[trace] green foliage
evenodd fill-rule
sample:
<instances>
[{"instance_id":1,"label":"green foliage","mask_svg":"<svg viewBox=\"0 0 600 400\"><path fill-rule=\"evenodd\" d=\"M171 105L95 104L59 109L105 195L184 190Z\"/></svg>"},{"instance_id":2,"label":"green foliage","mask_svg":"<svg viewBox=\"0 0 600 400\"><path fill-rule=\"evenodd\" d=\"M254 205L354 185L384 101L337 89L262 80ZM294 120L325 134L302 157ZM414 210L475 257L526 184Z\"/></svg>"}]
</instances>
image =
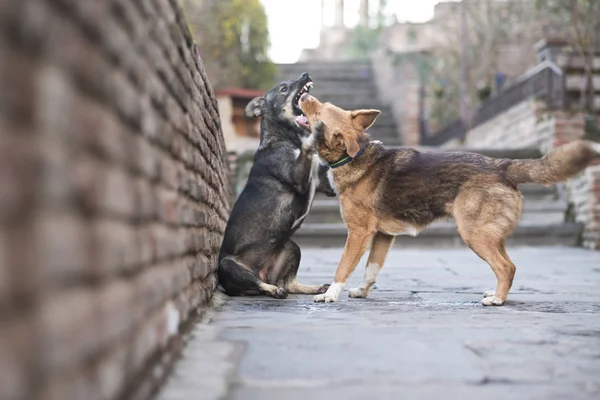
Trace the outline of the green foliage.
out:
<instances>
[{"instance_id":1,"label":"green foliage","mask_svg":"<svg viewBox=\"0 0 600 400\"><path fill-rule=\"evenodd\" d=\"M349 39L345 49L345 58L352 60L366 60L376 48L379 44L380 37L386 24L384 12L388 0L379 0L378 5L377 13L375 21L375 28L357 25L350 33Z\"/></svg>"},{"instance_id":2,"label":"green foliage","mask_svg":"<svg viewBox=\"0 0 600 400\"><path fill-rule=\"evenodd\" d=\"M348 42L345 49L345 55L347 59L354 60L365 60L369 58L371 52L375 50L379 42L380 35L382 30L379 28L374 29L362 26L357 26L351 31Z\"/></svg>"},{"instance_id":3,"label":"green foliage","mask_svg":"<svg viewBox=\"0 0 600 400\"><path fill-rule=\"evenodd\" d=\"M276 71L273 63L269 60L268 51L270 45L266 14L260 0L187 0L187 8L198 8L197 16L192 23L194 36L200 47L211 80L215 86L237 86L247 88L255 88L268 89L273 83Z\"/></svg>"}]
</instances>

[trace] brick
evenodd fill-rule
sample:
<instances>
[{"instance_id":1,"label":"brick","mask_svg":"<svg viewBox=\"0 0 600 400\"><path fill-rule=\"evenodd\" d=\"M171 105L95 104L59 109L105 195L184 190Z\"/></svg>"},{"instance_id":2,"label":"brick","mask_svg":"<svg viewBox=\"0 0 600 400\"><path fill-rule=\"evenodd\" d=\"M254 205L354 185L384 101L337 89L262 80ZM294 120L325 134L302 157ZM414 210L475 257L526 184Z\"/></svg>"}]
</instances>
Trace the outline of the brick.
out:
<instances>
[{"instance_id":1,"label":"brick","mask_svg":"<svg viewBox=\"0 0 600 400\"><path fill-rule=\"evenodd\" d=\"M128 363L133 370L139 370L150 356L158 352L166 342L168 337L167 330L167 314L164 309L160 309L150 314L144 320L143 324L130 347L130 352L128 356Z\"/></svg>"},{"instance_id":2,"label":"brick","mask_svg":"<svg viewBox=\"0 0 600 400\"><path fill-rule=\"evenodd\" d=\"M0 398L5 399L20 399L31 398L33 387L33 377L36 370L36 331L29 314L22 313L11 319L0 322Z\"/></svg>"},{"instance_id":3,"label":"brick","mask_svg":"<svg viewBox=\"0 0 600 400\"><path fill-rule=\"evenodd\" d=\"M33 120L35 108L36 94L36 89L34 85L36 80L37 70L35 63L27 56L16 51L0 38L0 58L2 61L0 64L0 84L3 89L0 93L0 111L11 118L14 122L18 121L24 124L30 124Z\"/></svg>"},{"instance_id":4,"label":"brick","mask_svg":"<svg viewBox=\"0 0 600 400\"><path fill-rule=\"evenodd\" d=\"M152 141L156 141L159 134L163 129L164 121L156 113L151 102L149 97L143 97L141 100L141 130L144 135Z\"/></svg>"},{"instance_id":5,"label":"brick","mask_svg":"<svg viewBox=\"0 0 600 400\"><path fill-rule=\"evenodd\" d=\"M191 274L193 280L203 279L211 272L210 267L210 260L203 254L199 254L194 257L190 258L188 261Z\"/></svg>"},{"instance_id":6,"label":"brick","mask_svg":"<svg viewBox=\"0 0 600 400\"><path fill-rule=\"evenodd\" d=\"M91 225L92 239L92 251L94 255L94 268L92 272L95 276L103 278L112 275L125 273L130 271L139 264L140 256L140 250L136 245L137 241L136 228L124 223L100 220L95 222Z\"/></svg>"},{"instance_id":7,"label":"brick","mask_svg":"<svg viewBox=\"0 0 600 400\"><path fill-rule=\"evenodd\" d=\"M168 224L177 224L179 221L179 214L180 208L178 202L178 196L177 192L169 190L163 189L159 191L158 201L159 200L158 214L161 221Z\"/></svg>"},{"instance_id":8,"label":"brick","mask_svg":"<svg viewBox=\"0 0 600 400\"><path fill-rule=\"evenodd\" d=\"M13 311L19 312L23 312L30 309L36 305L39 294L41 291L43 281L41 277L39 254L32 245L32 240L35 236L35 231L36 225L34 220L30 217L21 221L20 225L4 228L4 256L7 268L8 282L7 281L8 292L4 295L11 299Z\"/></svg>"},{"instance_id":9,"label":"brick","mask_svg":"<svg viewBox=\"0 0 600 400\"><path fill-rule=\"evenodd\" d=\"M129 280L121 280L106 285L100 289L98 293L99 313L99 322L104 346L108 346L113 342L122 340L131 332L134 327L134 319L131 317L134 310L134 284Z\"/></svg>"},{"instance_id":10,"label":"brick","mask_svg":"<svg viewBox=\"0 0 600 400\"><path fill-rule=\"evenodd\" d=\"M8 234L4 228L0 227L0 315L3 314L2 310L7 310L9 307L10 295L11 291L10 286L9 263L9 257L7 245L8 243L7 233Z\"/></svg>"},{"instance_id":11,"label":"brick","mask_svg":"<svg viewBox=\"0 0 600 400\"><path fill-rule=\"evenodd\" d=\"M127 146L127 139L130 135L126 128L122 125L118 119L106 106L99 102L94 101L90 98L86 96L81 96L74 104L73 121L73 125L79 127L85 127L85 129L76 129L76 139L81 141L84 146L103 157L112 162L123 163L127 160L129 148Z\"/></svg>"},{"instance_id":12,"label":"brick","mask_svg":"<svg viewBox=\"0 0 600 400\"><path fill-rule=\"evenodd\" d=\"M35 246L40 261L39 266L41 277L46 287L59 286L80 279L90 278L93 260L90 249L91 241L91 236L83 219L67 214L45 214L39 218L36 229Z\"/></svg>"},{"instance_id":13,"label":"brick","mask_svg":"<svg viewBox=\"0 0 600 400\"><path fill-rule=\"evenodd\" d=\"M35 138L27 135L20 130L4 131L5 126L0 125L0 142L0 224L19 223L33 208L38 196L37 189L39 173L38 150L35 144Z\"/></svg>"},{"instance_id":14,"label":"brick","mask_svg":"<svg viewBox=\"0 0 600 400\"><path fill-rule=\"evenodd\" d=\"M101 399L113 399L118 398L123 389L128 383L127 379L130 375L127 374L127 360L128 351L127 347L122 344L117 348L112 350L103 356L97 363L95 367L98 391Z\"/></svg>"},{"instance_id":15,"label":"brick","mask_svg":"<svg viewBox=\"0 0 600 400\"><path fill-rule=\"evenodd\" d=\"M93 371L86 367L72 370L62 375L50 377L43 383L40 389L39 398L46 400L81 399L100 400L102 391L99 387Z\"/></svg>"},{"instance_id":16,"label":"brick","mask_svg":"<svg viewBox=\"0 0 600 400\"><path fill-rule=\"evenodd\" d=\"M43 370L47 371L65 368L81 363L98 352L101 344L99 311L96 299L95 293L85 289L78 289L67 292L63 292L45 299L42 303L37 322L38 331L44 333L40 337L40 351L39 355Z\"/></svg>"},{"instance_id":17,"label":"brick","mask_svg":"<svg viewBox=\"0 0 600 400\"><path fill-rule=\"evenodd\" d=\"M137 197L135 179L123 168L101 161L94 157L78 157L71 169L74 182L76 201L89 213L96 215L118 216L124 219L130 218L136 213L135 202Z\"/></svg>"},{"instance_id":18,"label":"brick","mask_svg":"<svg viewBox=\"0 0 600 400\"><path fill-rule=\"evenodd\" d=\"M163 157L160 164L161 181L164 186L170 189L176 190L179 186L178 177L178 168L177 164L172 158Z\"/></svg>"},{"instance_id":19,"label":"brick","mask_svg":"<svg viewBox=\"0 0 600 400\"><path fill-rule=\"evenodd\" d=\"M159 164L160 155L156 149L149 143L140 137L135 137L134 142L136 152L131 155L131 165L134 171L144 176L150 181L154 181L158 180L160 175Z\"/></svg>"},{"instance_id":20,"label":"brick","mask_svg":"<svg viewBox=\"0 0 600 400\"><path fill-rule=\"evenodd\" d=\"M143 179L137 179L134 184L135 188L134 193L134 206L136 218L140 221L147 221L152 220L158 216L158 206L157 189L147 181Z\"/></svg>"}]
</instances>

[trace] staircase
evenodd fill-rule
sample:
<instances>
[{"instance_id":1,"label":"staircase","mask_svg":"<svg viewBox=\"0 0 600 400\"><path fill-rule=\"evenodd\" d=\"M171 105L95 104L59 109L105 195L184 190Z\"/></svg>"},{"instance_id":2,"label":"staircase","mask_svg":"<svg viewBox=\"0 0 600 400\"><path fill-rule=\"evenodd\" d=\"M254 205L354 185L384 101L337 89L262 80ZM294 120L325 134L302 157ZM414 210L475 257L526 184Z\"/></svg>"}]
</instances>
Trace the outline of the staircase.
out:
<instances>
[{"instance_id":1,"label":"staircase","mask_svg":"<svg viewBox=\"0 0 600 400\"><path fill-rule=\"evenodd\" d=\"M308 63L279 64L280 80L294 79L304 72L308 72L314 81L314 87L310 93L324 102L330 102L344 109L375 108L380 109L382 113L369 132L374 139L381 140L387 148L401 145L397 128L390 109L379 101L370 62L306 62ZM508 240L508 245L535 246L572 246L577 244L582 228L580 224L567 221L568 205L555 186L548 187L530 184L520 186L524 199L524 210L518 226ZM309 213L302 226L295 234L295 239L300 246L313 247L343 247L348 233L340 215L338 199L326 197L318 194ZM417 237L401 236L396 238L394 247L454 247L465 246L458 234L453 220L437 221L421 232ZM503 158L524 158L539 157L539 154L529 154L526 148L525 155L517 156L514 151L495 150L488 156Z\"/></svg>"},{"instance_id":2,"label":"staircase","mask_svg":"<svg viewBox=\"0 0 600 400\"><path fill-rule=\"evenodd\" d=\"M520 189L524 197L524 210L518 226L508 240L508 245L533 246L571 246L576 245L581 231L581 225L577 223L564 221L569 206L566 201L560 197L555 186L549 187L532 184L521 185ZM319 194L313 203L312 209L294 238L300 246L313 247L343 247L347 236L347 230L341 218L338 199L334 198L328 198ZM456 226L453 220L435 222L420 233L417 237L405 236L397 236L394 246L399 248L414 247L458 247L464 245L456 230Z\"/></svg>"},{"instance_id":3,"label":"staircase","mask_svg":"<svg viewBox=\"0 0 600 400\"><path fill-rule=\"evenodd\" d=\"M308 63L279 64L279 80L288 80L297 78L302 72L308 72L314 82L314 86L310 93L323 102L330 102L346 110L365 108L378 109L383 112L369 131L373 138L381 141L386 145L401 145L397 127L392 115L390 108L379 101L373 73L370 62L306 62Z\"/></svg>"}]
</instances>

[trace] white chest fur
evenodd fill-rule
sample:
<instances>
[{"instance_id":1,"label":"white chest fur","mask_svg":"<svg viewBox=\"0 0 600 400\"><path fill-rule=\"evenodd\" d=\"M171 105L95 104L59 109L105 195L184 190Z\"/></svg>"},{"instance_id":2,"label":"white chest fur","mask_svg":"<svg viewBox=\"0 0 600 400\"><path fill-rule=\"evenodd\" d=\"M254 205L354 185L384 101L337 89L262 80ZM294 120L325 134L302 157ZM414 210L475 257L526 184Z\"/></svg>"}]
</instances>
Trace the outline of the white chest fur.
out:
<instances>
[{"instance_id":1,"label":"white chest fur","mask_svg":"<svg viewBox=\"0 0 600 400\"><path fill-rule=\"evenodd\" d=\"M300 225L310 210L313 202L319 180L318 174L319 168L319 159L317 156L313 156L311 166L311 170L309 176L309 188L308 199L305 212L293 223L292 229L293 229Z\"/></svg>"},{"instance_id":2,"label":"white chest fur","mask_svg":"<svg viewBox=\"0 0 600 400\"><path fill-rule=\"evenodd\" d=\"M331 187L337 195L337 190L336 188L332 169L330 168L327 172L327 176L329 183Z\"/></svg>"}]
</instances>

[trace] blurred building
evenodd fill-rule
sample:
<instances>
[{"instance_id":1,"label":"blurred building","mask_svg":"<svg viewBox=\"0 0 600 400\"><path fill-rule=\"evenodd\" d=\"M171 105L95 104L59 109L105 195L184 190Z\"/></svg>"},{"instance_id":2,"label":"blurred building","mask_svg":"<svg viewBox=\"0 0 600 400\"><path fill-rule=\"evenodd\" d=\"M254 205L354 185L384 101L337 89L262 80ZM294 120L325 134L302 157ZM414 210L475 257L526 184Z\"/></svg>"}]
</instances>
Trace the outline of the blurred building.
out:
<instances>
[{"instance_id":1,"label":"blurred building","mask_svg":"<svg viewBox=\"0 0 600 400\"><path fill-rule=\"evenodd\" d=\"M228 152L241 153L248 151L254 151L258 147L260 134L260 120L257 118L249 118L245 117L244 112L245 108L249 101L256 97L264 95L262 91L238 88L225 88L215 90L218 102L221 121L221 125L226 147Z\"/></svg>"},{"instance_id":2,"label":"blurred building","mask_svg":"<svg viewBox=\"0 0 600 400\"><path fill-rule=\"evenodd\" d=\"M397 20L392 24L383 28L378 40L372 46L371 59L375 80L377 84L379 101L390 105L399 130L398 134L404 144L418 144L421 136L441 127L431 123L431 93L434 84L445 84L424 76L424 69L431 76L435 75L435 68L459 70L458 59L455 66L441 65L441 53L461 53L460 31L461 25L460 11L462 2L442 1L435 5L433 19L422 23L402 22ZM534 0L511 2L500 0L468 0L467 29L471 44L470 52L473 60L469 68L471 90L482 85L482 90L491 92L521 75L537 63L533 46L540 38L539 29L533 25L528 15L534 16ZM335 24L326 27L322 20L320 45L316 48L303 50L299 62L308 63L343 61L354 62L345 50L351 42L353 30L344 24L344 10L348 5L342 0L322 0L322 6L335 2ZM360 0L360 26L374 26L374 20L369 14L369 0Z\"/></svg>"}]
</instances>

